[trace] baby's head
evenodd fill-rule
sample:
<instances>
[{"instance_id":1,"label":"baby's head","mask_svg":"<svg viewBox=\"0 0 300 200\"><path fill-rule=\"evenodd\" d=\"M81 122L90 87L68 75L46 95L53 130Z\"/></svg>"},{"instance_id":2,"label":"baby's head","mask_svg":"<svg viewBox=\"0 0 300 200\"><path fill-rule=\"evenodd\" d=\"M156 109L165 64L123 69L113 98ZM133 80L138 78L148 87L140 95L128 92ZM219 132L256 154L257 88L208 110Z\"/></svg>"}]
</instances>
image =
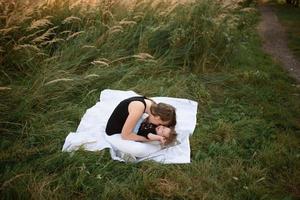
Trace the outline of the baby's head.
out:
<instances>
[{"instance_id":1,"label":"baby's head","mask_svg":"<svg viewBox=\"0 0 300 200\"><path fill-rule=\"evenodd\" d=\"M166 141L165 145L172 144L170 143L174 142L177 136L177 134L174 128L168 128L170 127L160 125L156 127L156 131L157 135L159 135L165 137Z\"/></svg>"}]
</instances>

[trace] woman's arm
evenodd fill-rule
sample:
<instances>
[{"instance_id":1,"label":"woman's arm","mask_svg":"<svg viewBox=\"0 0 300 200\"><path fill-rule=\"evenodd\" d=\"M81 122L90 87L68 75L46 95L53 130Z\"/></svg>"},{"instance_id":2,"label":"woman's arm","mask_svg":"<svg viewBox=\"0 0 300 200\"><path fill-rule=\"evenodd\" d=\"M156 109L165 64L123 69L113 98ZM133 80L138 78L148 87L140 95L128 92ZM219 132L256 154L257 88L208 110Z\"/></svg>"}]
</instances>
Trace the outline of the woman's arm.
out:
<instances>
[{"instance_id":1,"label":"woman's arm","mask_svg":"<svg viewBox=\"0 0 300 200\"><path fill-rule=\"evenodd\" d=\"M163 136L157 135L150 133L146 136L152 141L160 141L163 145L166 141L166 140Z\"/></svg>"},{"instance_id":2,"label":"woman's arm","mask_svg":"<svg viewBox=\"0 0 300 200\"><path fill-rule=\"evenodd\" d=\"M142 116L145 108L143 103L138 101L134 101L129 104L128 109L129 114L122 129L121 135L122 139L129 140L147 142L145 141L149 141L148 139L142 136L136 135L138 134L133 133L133 130L136 125L138 121Z\"/></svg>"}]
</instances>

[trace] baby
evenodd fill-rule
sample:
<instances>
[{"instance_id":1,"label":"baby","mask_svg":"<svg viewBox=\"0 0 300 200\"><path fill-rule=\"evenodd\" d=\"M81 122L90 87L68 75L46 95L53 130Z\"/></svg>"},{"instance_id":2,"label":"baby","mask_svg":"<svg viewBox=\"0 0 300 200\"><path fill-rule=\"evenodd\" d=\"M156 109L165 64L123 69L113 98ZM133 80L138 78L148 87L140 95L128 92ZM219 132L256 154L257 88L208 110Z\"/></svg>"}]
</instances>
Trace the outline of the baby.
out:
<instances>
[{"instance_id":1,"label":"baby","mask_svg":"<svg viewBox=\"0 0 300 200\"><path fill-rule=\"evenodd\" d=\"M174 129L170 128L166 126L162 126L162 125L157 126L153 124L146 122L142 122L139 129L137 134L141 136L143 136L147 138L151 141L160 141L162 145L167 145L175 141L177 135Z\"/></svg>"}]
</instances>

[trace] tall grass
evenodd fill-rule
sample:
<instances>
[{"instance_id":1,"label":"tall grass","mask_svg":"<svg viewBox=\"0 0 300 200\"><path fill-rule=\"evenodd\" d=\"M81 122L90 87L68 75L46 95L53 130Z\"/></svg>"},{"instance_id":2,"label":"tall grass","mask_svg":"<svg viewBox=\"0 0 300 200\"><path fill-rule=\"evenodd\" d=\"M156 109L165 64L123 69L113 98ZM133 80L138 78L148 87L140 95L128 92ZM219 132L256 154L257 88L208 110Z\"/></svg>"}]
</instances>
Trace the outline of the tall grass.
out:
<instances>
[{"instance_id":1,"label":"tall grass","mask_svg":"<svg viewBox=\"0 0 300 200\"><path fill-rule=\"evenodd\" d=\"M0 77L1 183L1 198L6 199L220 199L293 199L299 198L299 112L299 88L275 65L261 51L253 28L257 21L256 12L251 1L243 1L240 5L233 1L227 5L216 1L201 0L184 4L156 1L141 1L125 5L120 1L100 1L92 6L75 1L40 1L36 4L16 0L0 2L1 17L0 22ZM84 112L98 101L100 91L106 88L132 90L148 96L171 96L191 99L199 102L197 128L191 139L192 163L187 165L163 165L151 162L136 164L126 164L112 161L108 151L94 152L79 151L71 154L61 152L64 139L70 131L75 131Z\"/></svg>"}]
</instances>

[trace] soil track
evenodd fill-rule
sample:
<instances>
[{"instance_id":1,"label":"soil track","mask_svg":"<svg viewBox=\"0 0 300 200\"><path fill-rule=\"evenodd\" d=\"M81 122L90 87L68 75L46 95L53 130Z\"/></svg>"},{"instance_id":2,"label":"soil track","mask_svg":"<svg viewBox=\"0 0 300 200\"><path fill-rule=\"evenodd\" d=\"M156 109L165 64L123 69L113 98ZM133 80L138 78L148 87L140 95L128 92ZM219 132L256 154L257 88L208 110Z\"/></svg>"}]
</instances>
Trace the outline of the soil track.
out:
<instances>
[{"instance_id":1,"label":"soil track","mask_svg":"<svg viewBox=\"0 0 300 200\"><path fill-rule=\"evenodd\" d=\"M272 55L273 59L281 64L289 73L291 77L295 78L298 83L300 83L300 63L295 57L291 51L288 47L286 34L284 29L279 22L277 17L271 7L263 4L259 6L259 10L262 16L262 19L258 27L258 31L263 41L263 48L268 54Z\"/></svg>"}]
</instances>

